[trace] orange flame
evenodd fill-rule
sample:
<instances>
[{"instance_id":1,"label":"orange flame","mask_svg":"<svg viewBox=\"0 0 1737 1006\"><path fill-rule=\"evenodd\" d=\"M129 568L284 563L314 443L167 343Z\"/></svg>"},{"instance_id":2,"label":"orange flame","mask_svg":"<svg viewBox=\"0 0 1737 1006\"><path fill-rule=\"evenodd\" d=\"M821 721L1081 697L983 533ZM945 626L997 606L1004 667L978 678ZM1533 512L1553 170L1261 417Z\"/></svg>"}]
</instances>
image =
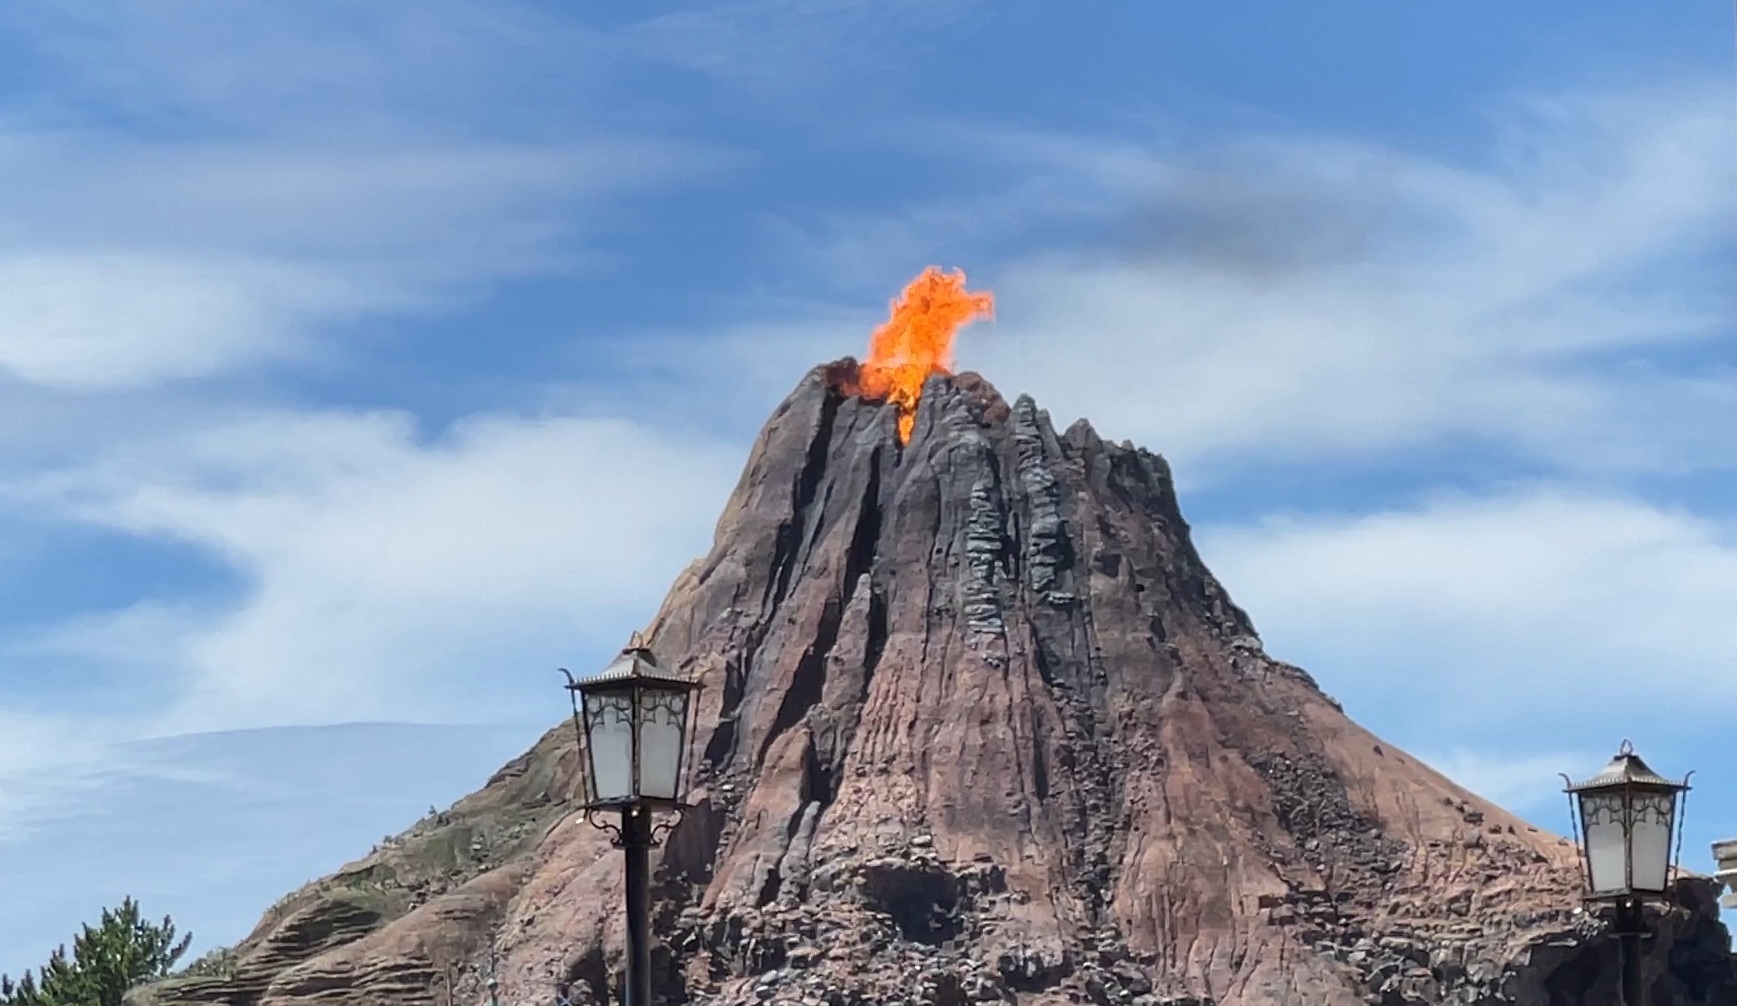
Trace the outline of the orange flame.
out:
<instances>
[{"instance_id":1,"label":"orange flame","mask_svg":"<svg viewBox=\"0 0 1737 1006\"><path fill-rule=\"evenodd\" d=\"M909 283L891 306L890 319L872 334L868 356L862 364L858 378L862 397L889 401L898 408L898 432L900 443L909 442L924 381L934 374L952 374L954 338L961 327L981 316L992 316L994 303L991 292L970 293L965 290L966 277L961 269L947 274L931 265Z\"/></svg>"}]
</instances>

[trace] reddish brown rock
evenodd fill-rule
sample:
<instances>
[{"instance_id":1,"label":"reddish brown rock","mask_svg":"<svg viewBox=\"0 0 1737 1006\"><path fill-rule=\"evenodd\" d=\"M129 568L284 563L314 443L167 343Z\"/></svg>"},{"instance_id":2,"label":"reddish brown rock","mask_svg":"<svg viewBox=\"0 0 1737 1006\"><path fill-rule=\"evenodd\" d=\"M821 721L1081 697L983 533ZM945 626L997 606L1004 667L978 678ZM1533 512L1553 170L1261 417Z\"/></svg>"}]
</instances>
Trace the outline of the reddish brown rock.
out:
<instances>
[{"instance_id":1,"label":"reddish brown rock","mask_svg":"<svg viewBox=\"0 0 1737 1006\"><path fill-rule=\"evenodd\" d=\"M1028 398L1009 405L975 374L929 382L910 445L898 446L892 410L846 396L855 365L846 360L812 372L767 423L719 523L713 551L680 576L648 631L662 661L703 678L695 806L659 855L659 991L671 1001L918 1004L1094 1002L1135 1006L1456 1003L1588 1006L1613 1001L1614 950L1577 906L1573 848L1476 797L1352 723L1303 671L1273 659L1194 550L1165 461L1147 451L1105 443L1082 421L1060 434ZM491 944L507 1001L546 1001L560 982L580 1001L605 999L621 954L620 859L573 811L575 748L563 725L473 795L360 862L291 896L242 944L226 977L159 985L139 998L178 1002L374 1004L436 1002L451 967L456 1002L475 1002ZM1737 1002L1726 938L1707 884L1685 879L1651 956L1657 1006Z\"/></svg>"}]
</instances>

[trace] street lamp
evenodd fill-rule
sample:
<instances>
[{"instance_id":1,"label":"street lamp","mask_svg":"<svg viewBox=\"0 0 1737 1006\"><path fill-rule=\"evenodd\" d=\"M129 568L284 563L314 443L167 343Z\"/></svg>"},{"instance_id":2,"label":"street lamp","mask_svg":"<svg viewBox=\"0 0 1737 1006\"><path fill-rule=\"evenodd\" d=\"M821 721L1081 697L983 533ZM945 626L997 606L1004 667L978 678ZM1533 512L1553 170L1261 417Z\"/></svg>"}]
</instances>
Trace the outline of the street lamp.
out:
<instances>
[{"instance_id":1,"label":"street lamp","mask_svg":"<svg viewBox=\"0 0 1737 1006\"><path fill-rule=\"evenodd\" d=\"M590 823L611 833L614 845L624 850L627 922L626 1006L650 1006L649 851L660 837L652 826L652 815L659 811L682 811L692 694L700 687L696 682L664 671L637 632L615 660L597 675L577 681L566 671L584 783L583 813ZM619 813L619 827L608 822L609 813Z\"/></svg>"},{"instance_id":2,"label":"street lamp","mask_svg":"<svg viewBox=\"0 0 1737 1006\"><path fill-rule=\"evenodd\" d=\"M1625 739L1616 757L1595 777L1576 784L1564 776L1586 875L1585 901L1609 904L1614 908L1614 932L1621 940L1623 997L1627 1006L1645 1006L1640 947L1645 931L1641 905L1647 900L1664 898L1674 858L1673 836L1678 834L1682 809L1689 789L1688 778L1675 782L1653 772Z\"/></svg>"}]
</instances>

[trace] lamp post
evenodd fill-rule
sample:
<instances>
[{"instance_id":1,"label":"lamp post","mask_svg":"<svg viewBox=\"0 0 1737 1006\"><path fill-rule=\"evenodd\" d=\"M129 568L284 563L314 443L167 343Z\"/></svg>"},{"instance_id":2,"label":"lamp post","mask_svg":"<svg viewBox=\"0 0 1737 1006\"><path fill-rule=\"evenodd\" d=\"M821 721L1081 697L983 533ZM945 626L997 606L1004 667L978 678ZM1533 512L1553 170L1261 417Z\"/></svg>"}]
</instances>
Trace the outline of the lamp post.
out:
<instances>
[{"instance_id":1,"label":"lamp post","mask_svg":"<svg viewBox=\"0 0 1737 1006\"><path fill-rule=\"evenodd\" d=\"M660 810L680 814L683 804L691 699L699 684L663 670L637 632L628 645L601 673L577 681L566 670L585 788L583 812L590 823L611 833L614 845L624 850L627 924L626 1006L651 1006L649 852L674 820L653 829L652 816ZM619 826L609 823L610 814L619 815Z\"/></svg>"},{"instance_id":2,"label":"lamp post","mask_svg":"<svg viewBox=\"0 0 1737 1006\"><path fill-rule=\"evenodd\" d=\"M1645 1006L1645 990L1641 972L1641 941L1645 935L1643 902L1665 897L1674 860L1673 836L1678 832L1682 810L1689 787L1687 777L1679 781L1664 778L1650 769L1625 739L1616 757L1596 776L1578 784L1564 776L1586 875L1586 902L1611 905L1614 913L1613 932L1621 941L1623 1002L1628 1006Z\"/></svg>"}]
</instances>

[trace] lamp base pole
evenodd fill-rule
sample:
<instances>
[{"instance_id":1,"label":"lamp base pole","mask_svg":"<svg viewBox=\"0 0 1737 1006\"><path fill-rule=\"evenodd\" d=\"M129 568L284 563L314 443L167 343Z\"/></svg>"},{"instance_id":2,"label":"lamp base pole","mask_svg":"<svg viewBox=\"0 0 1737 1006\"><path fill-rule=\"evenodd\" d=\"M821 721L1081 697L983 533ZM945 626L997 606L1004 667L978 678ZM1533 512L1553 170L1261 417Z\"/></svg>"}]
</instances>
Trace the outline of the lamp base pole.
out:
<instances>
[{"instance_id":1,"label":"lamp base pole","mask_svg":"<svg viewBox=\"0 0 1737 1006\"><path fill-rule=\"evenodd\" d=\"M628 806L622 809L621 844L624 850L627 924L627 951L625 993L625 1006L651 1006L650 926L649 883L650 879L649 852L652 844L651 815L647 809Z\"/></svg>"},{"instance_id":2,"label":"lamp base pole","mask_svg":"<svg viewBox=\"0 0 1737 1006\"><path fill-rule=\"evenodd\" d=\"M1642 941L1644 934L1641 906L1638 899L1625 899L1616 903L1616 917L1613 929L1620 942L1622 999L1624 1006L1646 1006L1646 990L1643 978Z\"/></svg>"}]
</instances>

